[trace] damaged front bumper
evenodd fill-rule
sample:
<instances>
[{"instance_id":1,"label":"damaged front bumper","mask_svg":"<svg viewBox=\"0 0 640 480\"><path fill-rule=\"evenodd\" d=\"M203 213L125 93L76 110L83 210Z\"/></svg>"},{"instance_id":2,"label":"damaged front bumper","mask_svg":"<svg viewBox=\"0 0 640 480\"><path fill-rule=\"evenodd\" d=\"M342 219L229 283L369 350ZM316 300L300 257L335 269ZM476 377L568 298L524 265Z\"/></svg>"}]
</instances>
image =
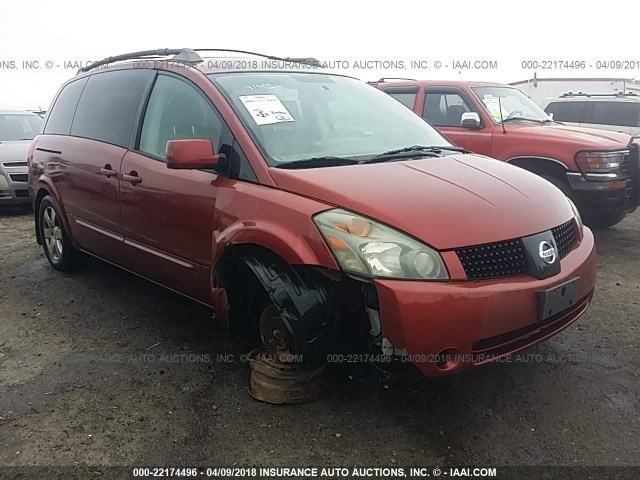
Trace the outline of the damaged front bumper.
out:
<instances>
[{"instance_id":1,"label":"damaged front bumper","mask_svg":"<svg viewBox=\"0 0 640 480\"><path fill-rule=\"evenodd\" d=\"M586 310L591 302L595 281L596 259L593 235L589 229L585 229L583 239L577 247L561 260L561 273L545 279L538 279L524 275L494 280L470 281L430 282L387 280L375 280L378 295L382 333L396 351L405 352L400 358L413 362L426 376L437 376L466 370L498 360L534 345L558 333L579 318ZM576 304L544 320L539 320L539 293L577 278ZM455 261L455 257L449 257L447 263Z\"/></svg>"}]
</instances>

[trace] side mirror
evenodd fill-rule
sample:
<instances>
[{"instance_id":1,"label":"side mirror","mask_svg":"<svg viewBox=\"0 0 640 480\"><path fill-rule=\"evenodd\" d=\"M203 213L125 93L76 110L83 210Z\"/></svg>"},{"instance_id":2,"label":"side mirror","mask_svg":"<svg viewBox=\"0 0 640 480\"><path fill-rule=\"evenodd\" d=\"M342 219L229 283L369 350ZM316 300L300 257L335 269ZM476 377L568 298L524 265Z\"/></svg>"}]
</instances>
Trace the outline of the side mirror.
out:
<instances>
[{"instance_id":1,"label":"side mirror","mask_svg":"<svg viewBox=\"0 0 640 480\"><path fill-rule=\"evenodd\" d=\"M480 128L480 115L476 112L466 112L462 114L461 121L461 126L467 128Z\"/></svg>"},{"instance_id":2,"label":"side mirror","mask_svg":"<svg viewBox=\"0 0 640 480\"><path fill-rule=\"evenodd\" d=\"M171 140L167 142L167 149L166 154L167 164L167 168L174 169L213 169L217 167L223 155L214 153L214 147L212 141L208 139L181 139L179 140Z\"/></svg>"},{"instance_id":3,"label":"side mirror","mask_svg":"<svg viewBox=\"0 0 640 480\"><path fill-rule=\"evenodd\" d=\"M551 120L553 120L553 116L554 116L553 112L549 112L548 115L549 116Z\"/></svg>"}]
</instances>

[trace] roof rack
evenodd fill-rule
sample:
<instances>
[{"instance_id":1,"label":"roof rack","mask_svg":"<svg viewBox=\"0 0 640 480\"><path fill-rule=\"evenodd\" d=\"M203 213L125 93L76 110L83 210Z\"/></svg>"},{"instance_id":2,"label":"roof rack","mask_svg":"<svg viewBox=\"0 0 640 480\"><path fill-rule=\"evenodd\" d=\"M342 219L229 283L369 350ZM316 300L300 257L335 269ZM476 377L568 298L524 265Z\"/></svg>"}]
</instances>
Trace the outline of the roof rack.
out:
<instances>
[{"instance_id":1,"label":"roof rack","mask_svg":"<svg viewBox=\"0 0 640 480\"><path fill-rule=\"evenodd\" d=\"M383 77L378 80L374 81L370 81L366 83L373 84L382 83L391 80L412 81L417 81L416 79L400 77Z\"/></svg>"},{"instance_id":2,"label":"roof rack","mask_svg":"<svg viewBox=\"0 0 640 480\"><path fill-rule=\"evenodd\" d=\"M317 67L323 66L319 60L311 57L299 58L301 57L280 57L258 53L250 51L230 49L191 49L187 48L175 49L164 48L166 49L147 50L128 53L108 57L79 69L78 74L86 72L105 65L121 61L136 59L146 59L163 58L173 55L171 60L182 63L193 64L200 63L204 61L198 52L225 52L245 54L257 56L273 60L310 65Z\"/></svg>"},{"instance_id":3,"label":"roof rack","mask_svg":"<svg viewBox=\"0 0 640 480\"><path fill-rule=\"evenodd\" d=\"M322 66L322 62L316 58L310 57L281 57L270 55L249 51L244 50L228 49L194 49L194 52L222 52L237 53L251 55L273 60L295 63L304 64L320 67Z\"/></svg>"},{"instance_id":4,"label":"roof rack","mask_svg":"<svg viewBox=\"0 0 640 480\"><path fill-rule=\"evenodd\" d=\"M184 48L180 49L166 49L147 50L134 52L109 57L81 68L78 70L78 74L86 72L104 65L120 61L144 58L158 58L173 55L172 60L185 63L199 63L203 61L201 57L191 49Z\"/></svg>"},{"instance_id":5,"label":"roof rack","mask_svg":"<svg viewBox=\"0 0 640 480\"><path fill-rule=\"evenodd\" d=\"M632 96L638 96L638 94L633 92L624 93L620 92L606 93L591 94L589 93L579 92L575 93L570 91L571 92L564 93L559 96L559 98L575 97L579 96L594 97L608 97L615 96L619 97Z\"/></svg>"}]
</instances>

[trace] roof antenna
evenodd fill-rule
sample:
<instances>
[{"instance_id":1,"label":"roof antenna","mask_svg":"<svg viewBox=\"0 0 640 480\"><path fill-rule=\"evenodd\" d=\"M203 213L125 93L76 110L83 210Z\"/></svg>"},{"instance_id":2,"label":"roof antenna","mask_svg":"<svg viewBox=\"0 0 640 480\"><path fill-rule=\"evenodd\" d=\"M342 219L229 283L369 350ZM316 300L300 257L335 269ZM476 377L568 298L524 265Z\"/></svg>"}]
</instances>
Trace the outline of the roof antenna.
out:
<instances>
[{"instance_id":1,"label":"roof antenna","mask_svg":"<svg viewBox=\"0 0 640 480\"><path fill-rule=\"evenodd\" d=\"M501 98L502 97L498 96L498 101L500 117L502 128L503 134L505 134L507 133L505 127L504 121L501 104Z\"/></svg>"}]
</instances>

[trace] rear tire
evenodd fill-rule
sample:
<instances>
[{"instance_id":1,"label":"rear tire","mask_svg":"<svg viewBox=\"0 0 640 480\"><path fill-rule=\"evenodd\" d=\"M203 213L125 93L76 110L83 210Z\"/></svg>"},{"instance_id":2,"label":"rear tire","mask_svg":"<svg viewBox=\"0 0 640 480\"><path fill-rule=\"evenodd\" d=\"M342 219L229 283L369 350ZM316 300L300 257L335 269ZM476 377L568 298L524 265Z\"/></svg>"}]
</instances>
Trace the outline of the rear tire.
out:
<instances>
[{"instance_id":1,"label":"rear tire","mask_svg":"<svg viewBox=\"0 0 640 480\"><path fill-rule=\"evenodd\" d=\"M67 271L72 269L75 265L77 253L70 240L65 228L61 213L56 201L51 196L47 195L41 201L38 210L38 224L39 234L42 241L44 252L48 260L54 269L61 271Z\"/></svg>"}]
</instances>

